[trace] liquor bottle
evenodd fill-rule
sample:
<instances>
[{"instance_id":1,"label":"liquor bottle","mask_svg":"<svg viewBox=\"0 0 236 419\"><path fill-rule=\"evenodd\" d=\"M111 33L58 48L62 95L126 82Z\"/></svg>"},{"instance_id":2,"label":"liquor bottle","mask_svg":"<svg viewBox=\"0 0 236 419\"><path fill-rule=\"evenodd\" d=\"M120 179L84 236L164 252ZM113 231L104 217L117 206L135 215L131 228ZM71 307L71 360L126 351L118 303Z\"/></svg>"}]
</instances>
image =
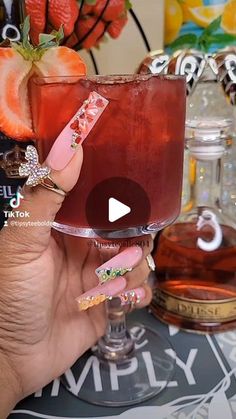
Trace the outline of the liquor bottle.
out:
<instances>
[{"instance_id":1,"label":"liquor bottle","mask_svg":"<svg viewBox=\"0 0 236 419\"><path fill-rule=\"evenodd\" d=\"M25 4L23 0L0 0L0 42L5 41L3 40L9 39L12 41L19 41L21 38L20 26L24 19L25 15Z\"/></svg>"},{"instance_id":2,"label":"liquor bottle","mask_svg":"<svg viewBox=\"0 0 236 419\"><path fill-rule=\"evenodd\" d=\"M189 177L191 181L191 192L187 211L182 213L175 223L163 231L160 236L157 251L155 255L157 266L157 276L158 280L152 304L152 309L155 315L164 321L189 330L195 330L207 332L215 332L229 329L236 326L236 231L234 221L225 215L220 206L221 200L220 195L222 175L222 162L231 126L231 121L224 119L203 119L187 121L187 136L186 145L189 155Z\"/></svg>"}]
</instances>

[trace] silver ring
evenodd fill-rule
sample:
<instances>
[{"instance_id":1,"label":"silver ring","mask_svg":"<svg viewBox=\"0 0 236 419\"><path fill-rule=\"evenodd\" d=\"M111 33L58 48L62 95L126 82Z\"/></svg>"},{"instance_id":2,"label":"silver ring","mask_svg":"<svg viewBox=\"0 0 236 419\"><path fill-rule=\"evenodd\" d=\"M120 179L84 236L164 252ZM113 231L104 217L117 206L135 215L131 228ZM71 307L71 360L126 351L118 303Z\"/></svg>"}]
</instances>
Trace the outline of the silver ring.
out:
<instances>
[{"instance_id":1,"label":"silver ring","mask_svg":"<svg viewBox=\"0 0 236 419\"><path fill-rule=\"evenodd\" d=\"M147 263L150 270L153 272L157 269L156 268L155 262L151 254L149 254L146 258Z\"/></svg>"}]
</instances>

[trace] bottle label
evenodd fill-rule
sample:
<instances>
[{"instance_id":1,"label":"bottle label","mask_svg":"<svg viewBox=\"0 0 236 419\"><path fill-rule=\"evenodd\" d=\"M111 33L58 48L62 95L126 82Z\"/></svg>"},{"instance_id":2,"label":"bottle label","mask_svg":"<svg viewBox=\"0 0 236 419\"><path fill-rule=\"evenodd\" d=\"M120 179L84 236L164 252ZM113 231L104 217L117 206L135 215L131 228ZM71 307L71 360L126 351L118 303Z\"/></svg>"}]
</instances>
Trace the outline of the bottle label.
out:
<instances>
[{"instance_id":1,"label":"bottle label","mask_svg":"<svg viewBox=\"0 0 236 419\"><path fill-rule=\"evenodd\" d=\"M22 22L24 17L24 13L22 1L10 0L2 0L0 3L0 40L1 42L7 39L15 42L20 41L21 37L20 29L20 25Z\"/></svg>"},{"instance_id":2,"label":"bottle label","mask_svg":"<svg viewBox=\"0 0 236 419\"><path fill-rule=\"evenodd\" d=\"M169 312L179 316L189 321L196 322L202 321L209 322L220 322L222 323L234 320L236 319L236 299L219 300L215 300L207 301L189 299L177 296L165 291L159 289L155 289L152 304L153 308L158 307L158 306Z\"/></svg>"},{"instance_id":3,"label":"bottle label","mask_svg":"<svg viewBox=\"0 0 236 419\"><path fill-rule=\"evenodd\" d=\"M236 15L236 3L229 0L166 0L165 5L165 46L171 51L179 49L190 48L199 49L205 51L213 52L226 46L232 41L231 38L236 32L235 13Z\"/></svg>"}]
</instances>

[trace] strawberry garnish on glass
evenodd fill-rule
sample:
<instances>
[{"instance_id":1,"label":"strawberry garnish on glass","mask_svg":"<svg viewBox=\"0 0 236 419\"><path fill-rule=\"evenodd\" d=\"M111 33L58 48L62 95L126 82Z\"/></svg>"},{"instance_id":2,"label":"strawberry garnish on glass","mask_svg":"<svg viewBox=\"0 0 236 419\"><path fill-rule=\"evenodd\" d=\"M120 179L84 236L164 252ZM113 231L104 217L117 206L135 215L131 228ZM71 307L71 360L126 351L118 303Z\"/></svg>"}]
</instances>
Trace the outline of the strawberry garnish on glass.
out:
<instances>
[{"instance_id":1,"label":"strawberry garnish on glass","mask_svg":"<svg viewBox=\"0 0 236 419\"><path fill-rule=\"evenodd\" d=\"M25 21L23 27L22 42L9 42L9 47L0 47L0 68L1 78L0 101L0 131L6 135L17 140L25 141L34 138L29 101L28 86L30 78L36 75L45 77L50 76L77 76L86 74L86 68L85 64L78 53L64 46L59 45L64 36L62 28L57 32L50 34L43 34L39 35L39 43L37 47L33 47L29 42L30 20L28 16Z\"/></svg>"}]
</instances>

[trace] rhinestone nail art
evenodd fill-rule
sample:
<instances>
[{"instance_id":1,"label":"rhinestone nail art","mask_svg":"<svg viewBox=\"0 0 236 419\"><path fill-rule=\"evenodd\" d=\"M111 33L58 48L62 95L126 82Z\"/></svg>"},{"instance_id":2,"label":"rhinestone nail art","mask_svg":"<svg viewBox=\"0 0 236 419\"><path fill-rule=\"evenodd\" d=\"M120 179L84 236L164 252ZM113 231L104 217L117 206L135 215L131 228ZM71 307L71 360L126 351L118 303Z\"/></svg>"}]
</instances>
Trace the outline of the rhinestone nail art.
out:
<instances>
[{"instance_id":1,"label":"rhinestone nail art","mask_svg":"<svg viewBox=\"0 0 236 419\"><path fill-rule=\"evenodd\" d=\"M119 295L119 297L121 300L121 304L124 305L130 305L128 304L134 305L139 304L141 302L141 298L140 297L136 292L132 290L133 291L128 291Z\"/></svg>"},{"instance_id":2,"label":"rhinestone nail art","mask_svg":"<svg viewBox=\"0 0 236 419\"><path fill-rule=\"evenodd\" d=\"M99 294L101 295L93 296L88 296L79 300L77 300L80 312L81 311L85 311L90 308L98 305L108 300L110 300L113 298L109 296L107 296L104 294Z\"/></svg>"},{"instance_id":3,"label":"rhinestone nail art","mask_svg":"<svg viewBox=\"0 0 236 419\"><path fill-rule=\"evenodd\" d=\"M132 268L107 268L103 269L98 269L96 270L96 274L98 275L100 283L102 284L106 282L116 278L117 277L125 275L127 273L132 271Z\"/></svg>"},{"instance_id":4,"label":"rhinestone nail art","mask_svg":"<svg viewBox=\"0 0 236 419\"><path fill-rule=\"evenodd\" d=\"M77 114L71 122L70 127L74 132L72 134L72 140L71 147L75 148L82 143L89 133L108 104L108 101L96 92L91 92L88 99L84 101L82 106L79 110Z\"/></svg>"}]
</instances>

